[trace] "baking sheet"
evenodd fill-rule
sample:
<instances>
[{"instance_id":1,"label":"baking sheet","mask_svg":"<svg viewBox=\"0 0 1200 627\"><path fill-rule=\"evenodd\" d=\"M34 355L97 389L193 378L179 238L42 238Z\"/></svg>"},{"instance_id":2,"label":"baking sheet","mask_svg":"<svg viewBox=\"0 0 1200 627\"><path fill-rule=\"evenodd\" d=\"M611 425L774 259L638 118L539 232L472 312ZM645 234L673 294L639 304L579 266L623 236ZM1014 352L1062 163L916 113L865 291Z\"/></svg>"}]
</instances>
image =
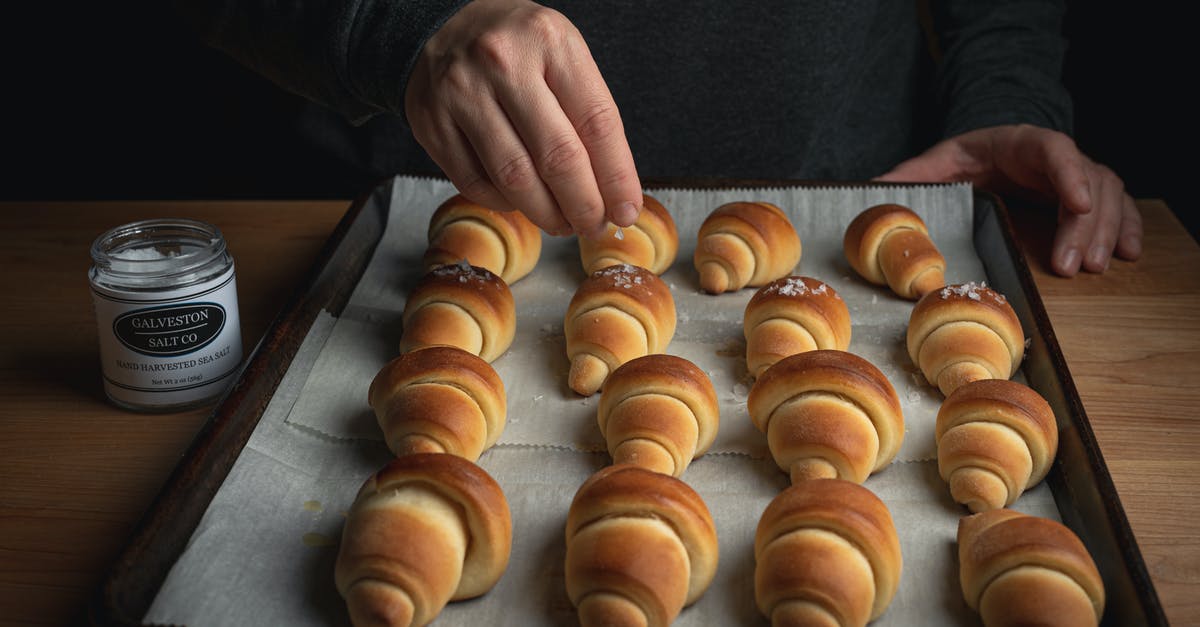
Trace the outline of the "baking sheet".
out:
<instances>
[{"instance_id":1,"label":"baking sheet","mask_svg":"<svg viewBox=\"0 0 1200 627\"><path fill-rule=\"evenodd\" d=\"M865 483L888 504L896 520L905 562L900 590L880 625L969 624L978 621L963 603L957 584L953 534L962 511L936 474L932 427L941 396L913 367L904 348L904 331L912 304L858 278L842 257L841 236L852 215L873 204L895 201L915 208L930 224L934 240L949 260L948 283L987 278L972 242L972 190L966 185L651 191L675 216L682 241L676 264L663 275L676 300L680 324L667 352L690 359L710 374L721 402L721 427L711 452L693 463L682 477L706 500L718 526L722 562L712 588L676 622L682 626L762 623L752 597L752 537L758 514L788 481L769 458L763 437L751 425L744 406L749 384L744 365L741 313L754 290L714 296L700 292L690 261L698 226L710 210L729 200L768 200L788 211L805 248L796 273L825 280L848 302L854 329L850 349L878 366L895 386L905 411L906 438L897 461ZM360 483L390 458L364 398L372 376L394 355L405 294L419 276L425 225L434 208L454 191L445 181L401 178L391 184L389 227L341 316L323 316L314 325L257 428L159 592L146 621L193 624L345 624L345 611L332 585L332 566L343 517ZM571 496L587 476L608 462L595 422L596 397L581 399L566 387L562 317L575 285L584 278L574 240L545 237L542 261L531 275L511 286L519 309L515 347L493 363L509 391L509 421L499 443L478 461L505 488L514 516L513 562L495 590L479 600L449 605L436 624L574 624L562 581L563 525ZM1022 495L1015 509L1057 518L1053 497L1044 485Z\"/></svg>"}]
</instances>

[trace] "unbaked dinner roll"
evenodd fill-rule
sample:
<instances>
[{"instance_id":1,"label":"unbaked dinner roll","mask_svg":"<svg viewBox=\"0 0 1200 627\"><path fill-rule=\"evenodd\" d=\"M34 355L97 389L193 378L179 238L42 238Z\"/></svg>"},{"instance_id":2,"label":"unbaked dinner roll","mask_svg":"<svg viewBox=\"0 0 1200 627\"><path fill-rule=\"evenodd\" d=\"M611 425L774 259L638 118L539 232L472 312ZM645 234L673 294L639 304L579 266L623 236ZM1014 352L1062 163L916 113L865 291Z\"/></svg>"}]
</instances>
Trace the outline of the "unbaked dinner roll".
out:
<instances>
[{"instance_id":1,"label":"unbaked dinner roll","mask_svg":"<svg viewBox=\"0 0 1200 627\"><path fill-rule=\"evenodd\" d=\"M593 273L578 288L567 307L564 323L567 355L570 362L569 387L579 394L587 396L599 391L606 377L621 364L639 356L663 352L673 336L676 325L676 310L669 288L657 275L641 267L623 264L608 267Z\"/></svg>"},{"instance_id":2,"label":"unbaked dinner roll","mask_svg":"<svg viewBox=\"0 0 1200 627\"><path fill-rule=\"evenodd\" d=\"M850 264L859 274L872 283L886 286L903 298L914 300L944 285L945 260L932 241L924 221L909 208L895 204L882 204L867 209L854 218L845 232L843 244L845 256Z\"/></svg>"},{"instance_id":3,"label":"unbaked dinner roll","mask_svg":"<svg viewBox=\"0 0 1200 627\"><path fill-rule=\"evenodd\" d=\"M848 350L851 337L851 325L848 307L832 287L816 279L799 276L793 276L775 280L759 289L749 301L744 311L743 330L747 344L746 357L748 371L757 377L771 365L783 358L805 351L821 349Z\"/></svg>"},{"instance_id":4,"label":"unbaked dinner roll","mask_svg":"<svg viewBox=\"0 0 1200 627\"><path fill-rule=\"evenodd\" d=\"M693 363L683 358L664 354L654 354L633 359L614 370L604 384L597 415L600 429L615 464L629 463L679 477L693 458L703 454L713 442L719 427L719 408L717 396L709 377Z\"/></svg>"},{"instance_id":5,"label":"unbaked dinner roll","mask_svg":"<svg viewBox=\"0 0 1200 627\"><path fill-rule=\"evenodd\" d=\"M373 409L390 450L397 455L425 452L446 452L474 461L496 442L504 428L506 419L506 397L503 382L494 369L480 357L456 347L436 346L408 352L392 360L377 373L368 390L368 402Z\"/></svg>"},{"instance_id":6,"label":"unbaked dinner roll","mask_svg":"<svg viewBox=\"0 0 1200 627\"><path fill-rule=\"evenodd\" d=\"M490 590L504 573L510 557L512 529L509 507L500 486L480 467L455 455L431 453L398 457L365 482L347 514L335 568L335 585L347 604L354 625L426 625L437 616L448 602L480 596Z\"/></svg>"},{"instance_id":7,"label":"unbaked dinner roll","mask_svg":"<svg viewBox=\"0 0 1200 627\"><path fill-rule=\"evenodd\" d=\"M679 240L675 222L665 207L657 199L644 194L644 207L635 224L623 228L609 223L606 233L597 241L582 237L578 239L581 260L585 272L589 275L608 266L626 264L642 267L660 275L674 263L678 250Z\"/></svg>"},{"instance_id":8,"label":"unbaked dinner roll","mask_svg":"<svg viewBox=\"0 0 1200 627\"><path fill-rule=\"evenodd\" d=\"M694 265L699 274L701 287L707 292L714 294L739 290L745 287L759 287L775 279L789 275L799 262L801 255L801 240L791 222L780 208L768 202L731 202L716 208L703 222L698 232L698 240L694 255Z\"/></svg>"},{"instance_id":9,"label":"unbaked dinner roll","mask_svg":"<svg viewBox=\"0 0 1200 627\"><path fill-rule=\"evenodd\" d=\"M966 604L980 613L986 627L1013 627L1031 625L1050 627L1097 626L1104 612L1105 593L1101 576L1085 546L1070 529L1058 522L1005 509L997 509L964 517L960 521L958 531L958 549L960 582Z\"/></svg>"},{"instance_id":10,"label":"unbaked dinner roll","mask_svg":"<svg viewBox=\"0 0 1200 627\"><path fill-rule=\"evenodd\" d=\"M840 478L859 483L891 462L899 450L904 436L904 420L899 399L892 385L879 369L866 360L851 353L835 350L817 350L802 353L783 359L767 369L751 388L747 402L750 416L758 429L766 434L771 453L779 467L789 473L793 483L816 478Z\"/></svg>"},{"instance_id":11,"label":"unbaked dinner roll","mask_svg":"<svg viewBox=\"0 0 1200 627\"><path fill-rule=\"evenodd\" d=\"M528 274L538 262L542 246L541 231L519 211L495 211L473 202L458 193L440 205L431 217L428 229L428 247L424 256L426 270L464 260L469 264L488 269L510 285Z\"/></svg>"},{"instance_id":12,"label":"unbaked dinner roll","mask_svg":"<svg viewBox=\"0 0 1200 627\"><path fill-rule=\"evenodd\" d=\"M626 464L606 467L585 481L574 498L567 515L565 573L567 592L583 627L618 625L668 626L683 608L695 602L707 589L715 575L718 559L718 544L715 526L709 511L700 496L680 479L635 466Z\"/></svg>"},{"instance_id":13,"label":"unbaked dinner roll","mask_svg":"<svg viewBox=\"0 0 1200 627\"><path fill-rule=\"evenodd\" d=\"M515 305L509 286L493 272L463 263L438 267L424 275L409 295L402 315L403 327L400 348L401 353L428 346L443 345L455 346L477 355L489 362L493 361L508 349L515 335Z\"/></svg>"},{"instance_id":14,"label":"unbaked dinner roll","mask_svg":"<svg viewBox=\"0 0 1200 627\"><path fill-rule=\"evenodd\" d=\"M947 286L927 294L918 301L911 312L907 330L907 349L912 360L922 371L925 377L947 395L965 383L982 379L1008 379L1015 373L1023 358L1025 345L1020 321L1005 297L982 284L966 283Z\"/></svg>"},{"instance_id":15,"label":"unbaked dinner roll","mask_svg":"<svg viewBox=\"0 0 1200 627\"><path fill-rule=\"evenodd\" d=\"M953 392L940 407L936 422L937 455L940 475L948 482L954 501L965 504L973 513L1012 505L1022 493L1042 480L1048 472L1057 452L1058 432L1054 414L1049 405L1037 392L1022 384L1008 380L988 379L965 384Z\"/></svg>"},{"instance_id":16,"label":"unbaked dinner roll","mask_svg":"<svg viewBox=\"0 0 1200 627\"><path fill-rule=\"evenodd\" d=\"M897 591L901 575L902 559L899 541L892 517L886 505L868 489L852 482L836 479L822 479L804 482L787 488L771 502L761 516L755 535L755 598L759 610L770 619L773 627L816 626L852 627L864 625L883 614Z\"/></svg>"}]
</instances>

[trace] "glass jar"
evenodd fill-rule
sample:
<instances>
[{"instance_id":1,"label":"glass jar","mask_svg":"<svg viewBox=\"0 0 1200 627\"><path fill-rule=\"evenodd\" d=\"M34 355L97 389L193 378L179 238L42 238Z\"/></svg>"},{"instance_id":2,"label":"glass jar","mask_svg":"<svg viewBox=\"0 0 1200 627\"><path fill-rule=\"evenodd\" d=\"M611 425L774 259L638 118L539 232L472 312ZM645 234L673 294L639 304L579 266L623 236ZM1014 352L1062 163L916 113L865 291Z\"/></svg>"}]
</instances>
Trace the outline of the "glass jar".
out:
<instances>
[{"instance_id":1,"label":"glass jar","mask_svg":"<svg viewBox=\"0 0 1200 627\"><path fill-rule=\"evenodd\" d=\"M98 329L104 389L110 400L121 407L141 411L173 411L208 403L226 391L243 359L234 264L219 229L209 224L189 219L155 219L130 223L101 234L90 248L94 264L89 272Z\"/></svg>"}]
</instances>

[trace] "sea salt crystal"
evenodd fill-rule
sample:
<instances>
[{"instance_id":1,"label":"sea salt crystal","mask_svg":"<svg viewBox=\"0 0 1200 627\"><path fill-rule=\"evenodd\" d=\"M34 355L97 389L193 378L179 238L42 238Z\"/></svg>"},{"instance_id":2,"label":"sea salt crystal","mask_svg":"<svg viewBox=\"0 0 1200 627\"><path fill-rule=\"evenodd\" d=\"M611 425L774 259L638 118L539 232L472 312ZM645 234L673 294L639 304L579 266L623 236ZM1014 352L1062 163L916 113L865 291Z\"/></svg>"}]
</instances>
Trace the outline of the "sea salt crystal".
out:
<instances>
[{"instance_id":1,"label":"sea salt crystal","mask_svg":"<svg viewBox=\"0 0 1200 627\"><path fill-rule=\"evenodd\" d=\"M159 260L177 256L178 252L172 251L165 253L153 247L144 247L142 248L133 248L115 252L109 256L121 260L132 261Z\"/></svg>"},{"instance_id":2,"label":"sea salt crystal","mask_svg":"<svg viewBox=\"0 0 1200 627\"><path fill-rule=\"evenodd\" d=\"M623 240L624 236L622 228L619 227L615 230L614 235L615 239L619 240Z\"/></svg>"},{"instance_id":3,"label":"sea salt crystal","mask_svg":"<svg viewBox=\"0 0 1200 627\"><path fill-rule=\"evenodd\" d=\"M1001 295L993 291L988 290L986 282L975 283L974 281L957 285L946 286L939 292L939 296L943 299L947 299L953 296L965 297L977 301L981 301L984 294L992 294L994 299L998 302L1002 303L1006 302L1005 298Z\"/></svg>"},{"instance_id":4,"label":"sea salt crystal","mask_svg":"<svg viewBox=\"0 0 1200 627\"><path fill-rule=\"evenodd\" d=\"M627 264L620 264L611 266L599 271L600 276L611 278L615 287L620 287L625 289L629 289L634 285L640 285L644 282L642 277L637 272L637 267Z\"/></svg>"},{"instance_id":5,"label":"sea salt crystal","mask_svg":"<svg viewBox=\"0 0 1200 627\"><path fill-rule=\"evenodd\" d=\"M732 389L732 398L736 401L742 401L747 399L749 390L745 384L739 382L735 384Z\"/></svg>"}]
</instances>

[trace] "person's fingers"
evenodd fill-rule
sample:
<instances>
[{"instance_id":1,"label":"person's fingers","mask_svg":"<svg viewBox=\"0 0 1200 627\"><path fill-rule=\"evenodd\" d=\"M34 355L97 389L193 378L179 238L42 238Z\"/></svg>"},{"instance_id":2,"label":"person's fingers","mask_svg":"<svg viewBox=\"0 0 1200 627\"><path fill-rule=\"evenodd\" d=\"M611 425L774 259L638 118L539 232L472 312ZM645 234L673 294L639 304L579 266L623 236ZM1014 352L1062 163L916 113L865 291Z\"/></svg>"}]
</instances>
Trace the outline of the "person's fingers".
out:
<instances>
[{"instance_id":1,"label":"person's fingers","mask_svg":"<svg viewBox=\"0 0 1200 627\"><path fill-rule=\"evenodd\" d=\"M522 212L535 224L552 234L563 234L570 231L565 223L570 221L560 212L560 205L542 178L533 157L507 115L496 100L488 98L476 98L468 104L458 103L450 105L450 114L485 170L491 183L505 199L508 205Z\"/></svg>"},{"instance_id":2,"label":"person's fingers","mask_svg":"<svg viewBox=\"0 0 1200 627\"><path fill-rule=\"evenodd\" d=\"M1051 263L1052 270L1062 276L1069 277L1076 275L1082 264L1084 255L1088 248L1099 212L1091 212L1084 214L1075 213L1060 205L1059 212L1058 226L1052 248Z\"/></svg>"},{"instance_id":3,"label":"person's fingers","mask_svg":"<svg viewBox=\"0 0 1200 627\"><path fill-rule=\"evenodd\" d=\"M1104 166L1097 165L1092 168L1091 178L1098 181L1092 196L1094 205L1090 213L1095 215L1090 239L1087 243L1082 265L1084 270L1095 273L1102 273L1107 269L1115 247L1123 216L1123 200L1125 196L1123 182Z\"/></svg>"},{"instance_id":4,"label":"person's fingers","mask_svg":"<svg viewBox=\"0 0 1200 627\"><path fill-rule=\"evenodd\" d=\"M489 174L477 158L475 150L463 132L455 126L437 133L438 139L430 144L435 149L428 151L431 158L461 193L474 202L497 211L521 211L536 225L547 233L560 236L568 235L572 232L570 226L555 209L541 213L519 205L514 206L504 194L494 186Z\"/></svg>"},{"instance_id":5,"label":"person's fingers","mask_svg":"<svg viewBox=\"0 0 1200 627\"><path fill-rule=\"evenodd\" d=\"M1057 274L1067 277L1074 276L1078 271L1082 262L1083 239L1080 235L1082 230L1090 228L1090 224L1081 226L1080 222L1091 222L1095 218L1087 214L1081 215L1072 213L1061 207L1059 211L1059 221L1052 250L1051 261L1051 267Z\"/></svg>"},{"instance_id":6,"label":"person's fingers","mask_svg":"<svg viewBox=\"0 0 1200 627\"><path fill-rule=\"evenodd\" d=\"M575 231L586 237L596 237L603 233L606 224L604 204L587 150L554 94L544 85L533 84L517 88L500 90L498 96L530 156L537 175L551 193L559 211Z\"/></svg>"},{"instance_id":7,"label":"person's fingers","mask_svg":"<svg viewBox=\"0 0 1200 627\"><path fill-rule=\"evenodd\" d=\"M1094 182L1088 178L1092 163L1078 148L1070 137L1057 131L1025 125L1005 129L996 138L998 144L995 151L996 164L1006 177L1021 186L1055 196L1066 210L1079 214L1087 213L1093 209Z\"/></svg>"},{"instance_id":8,"label":"person's fingers","mask_svg":"<svg viewBox=\"0 0 1200 627\"><path fill-rule=\"evenodd\" d=\"M1131 261L1140 258L1142 251L1143 228L1141 215L1134 201L1129 195L1125 193L1122 205L1122 219L1119 234L1115 251L1118 257Z\"/></svg>"},{"instance_id":9,"label":"person's fingers","mask_svg":"<svg viewBox=\"0 0 1200 627\"><path fill-rule=\"evenodd\" d=\"M643 195L639 178L617 106L583 39L579 36L570 38L566 44L573 54L553 56L545 74L548 87L562 105L562 109L586 150L592 170L592 175L602 199L604 212L610 220L620 226L631 226L636 220L643 204Z\"/></svg>"}]
</instances>

